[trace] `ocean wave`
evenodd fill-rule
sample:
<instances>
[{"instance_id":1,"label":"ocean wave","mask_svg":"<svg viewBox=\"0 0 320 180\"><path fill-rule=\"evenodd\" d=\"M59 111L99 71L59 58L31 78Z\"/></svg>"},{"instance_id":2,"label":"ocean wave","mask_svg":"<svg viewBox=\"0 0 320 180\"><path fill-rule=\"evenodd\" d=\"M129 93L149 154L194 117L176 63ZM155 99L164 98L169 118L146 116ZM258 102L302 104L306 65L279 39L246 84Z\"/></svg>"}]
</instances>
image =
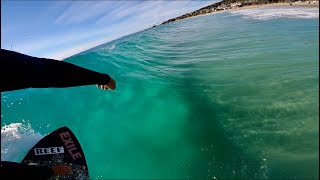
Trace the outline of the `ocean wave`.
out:
<instances>
[{"instance_id":1,"label":"ocean wave","mask_svg":"<svg viewBox=\"0 0 320 180\"><path fill-rule=\"evenodd\" d=\"M100 46L84 53L71 57L67 61L96 71L110 74L118 82L116 91L105 92L97 90L94 86L69 88L33 89L22 96L18 93L23 91L8 93L2 106L5 122L15 119L28 118L38 125L35 132L51 122L53 126L68 126L76 128L90 167L91 178L128 179L168 178L183 179L187 177L194 179L252 179L318 179L319 174L318 167L315 162L318 158L319 121L318 82L318 55L319 43L304 44L307 42L316 42L319 23L313 20L307 22L303 19L277 19L266 21L247 19L238 14L223 13L216 15L193 18L152 28ZM21 135L15 126L24 126L21 124L12 124L12 128L2 135L2 157L13 161L17 153L21 159L38 139L30 127L28 136ZM19 147L25 140L16 138L13 134L31 139L28 147ZM243 11L262 13L252 15L264 17L267 10L260 9ZM25 99L28 103L17 106L13 100ZM10 136L13 140L10 147L7 143ZM288 29L295 31L288 34ZM272 9L267 12L277 11ZM113 44L115 48L110 50Z\"/></svg>"},{"instance_id":2,"label":"ocean wave","mask_svg":"<svg viewBox=\"0 0 320 180\"><path fill-rule=\"evenodd\" d=\"M247 9L230 12L231 14L235 14L242 15L246 18L261 20L266 20L278 18L288 18L311 19L315 19L319 18L319 8L317 7L269 7L265 7L263 8Z\"/></svg>"},{"instance_id":3,"label":"ocean wave","mask_svg":"<svg viewBox=\"0 0 320 180\"><path fill-rule=\"evenodd\" d=\"M21 162L22 159L27 153L39 140L43 138L43 135L36 133L35 132L32 128L30 124L25 125L21 123L12 123L10 124L5 126L1 128L1 159L2 161L6 161Z\"/></svg>"}]
</instances>

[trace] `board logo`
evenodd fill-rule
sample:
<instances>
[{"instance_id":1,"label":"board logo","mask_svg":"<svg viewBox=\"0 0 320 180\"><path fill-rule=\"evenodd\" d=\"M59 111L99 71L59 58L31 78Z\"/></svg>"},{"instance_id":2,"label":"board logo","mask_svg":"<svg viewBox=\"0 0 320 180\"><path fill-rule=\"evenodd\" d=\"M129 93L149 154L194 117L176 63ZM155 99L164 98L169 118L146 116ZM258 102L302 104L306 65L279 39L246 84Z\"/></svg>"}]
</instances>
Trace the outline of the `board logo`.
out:
<instances>
[{"instance_id":1,"label":"board logo","mask_svg":"<svg viewBox=\"0 0 320 180\"><path fill-rule=\"evenodd\" d=\"M61 147L56 147L40 148L36 148L34 149L35 153L35 155L40 155L55 154L59 154L64 153L64 149L61 145Z\"/></svg>"},{"instance_id":2,"label":"board logo","mask_svg":"<svg viewBox=\"0 0 320 180\"><path fill-rule=\"evenodd\" d=\"M79 150L76 146L75 142L72 139L68 131L66 132L64 132L59 134L61 139L64 143L64 145L73 159L74 160L81 158L82 158L82 156Z\"/></svg>"}]
</instances>

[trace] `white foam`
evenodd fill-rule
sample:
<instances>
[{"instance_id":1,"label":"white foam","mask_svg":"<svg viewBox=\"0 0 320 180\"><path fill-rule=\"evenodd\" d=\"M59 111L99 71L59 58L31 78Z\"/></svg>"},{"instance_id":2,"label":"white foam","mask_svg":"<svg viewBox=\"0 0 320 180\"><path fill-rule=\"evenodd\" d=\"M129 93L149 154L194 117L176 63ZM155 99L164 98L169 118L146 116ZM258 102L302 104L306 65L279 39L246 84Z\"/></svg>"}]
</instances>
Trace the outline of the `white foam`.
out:
<instances>
[{"instance_id":1,"label":"white foam","mask_svg":"<svg viewBox=\"0 0 320 180\"><path fill-rule=\"evenodd\" d=\"M109 48L111 50L115 48L117 46L113 45Z\"/></svg>"},{"instance_id":2,"label":"white foam","mask_svg":"<svg viewBox=\"0 0 320 180\"><path fill-rule=\"evenodd\" d=\"M263 7L265 8L246 9L242 10L232 11L229 13L234 14L243 15L245 19L246 18L249 18L261 20L266 20L278 18L295 18L302 19L300 18L307 19L315 19L319 18L319 8L317 7Z\"/></svg>"},{"instance_id":3,"label":"white foam","mask_svg":"<svg viewBox=\"0 0 320 180\"><path fill-rule=\"evenodd\" d=\"M39 133L35 133L30 124L25 125L21 123L12 123L10 124L5 126L1 128L1 160L4 161L20 162L27 153L38 141L44 137L44 136Z\"/></svg>"}]
</instances>

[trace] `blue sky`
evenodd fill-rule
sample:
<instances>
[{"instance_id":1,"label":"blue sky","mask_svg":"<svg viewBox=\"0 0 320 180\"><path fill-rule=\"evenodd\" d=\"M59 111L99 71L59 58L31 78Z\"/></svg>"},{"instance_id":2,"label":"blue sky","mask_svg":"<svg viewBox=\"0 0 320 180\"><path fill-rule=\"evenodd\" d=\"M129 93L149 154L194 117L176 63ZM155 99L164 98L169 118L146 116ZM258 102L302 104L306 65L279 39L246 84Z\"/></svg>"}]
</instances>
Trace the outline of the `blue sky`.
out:
<instances>
[{"instance_id":1,"label":"blue sky","mask_svg":"<svg viewBox=\"0 0 320 180\"><path fill-rule=\"evenodd\" d=\"M137 32L162 22L166 20L217 2L217 0L207 0L151 1L140 1L113 1L109 0L97 1L69 1L65 0L55 1L12 1L1 1L1 48L10 50L12 45L12 50L33 56L60 59L59 60L123 36Z\"/></svg>"}]
</instances>

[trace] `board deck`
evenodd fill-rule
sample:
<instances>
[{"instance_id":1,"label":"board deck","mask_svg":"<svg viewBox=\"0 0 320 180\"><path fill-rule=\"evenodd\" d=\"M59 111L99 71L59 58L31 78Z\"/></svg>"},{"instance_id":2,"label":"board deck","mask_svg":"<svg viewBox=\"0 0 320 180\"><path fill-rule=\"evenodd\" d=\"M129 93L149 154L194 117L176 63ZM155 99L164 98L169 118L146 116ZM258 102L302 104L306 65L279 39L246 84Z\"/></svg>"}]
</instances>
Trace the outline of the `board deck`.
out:
<instances>
[{"instance_id":1,"label":"board deck","mask_svg":"<svg viewBox=\"0 0 320 180\"><path fill-rule=\"evenodd\" d=\"M56 165L68 165L72 168L73 172L71 175L63 176L55 176L50 179L63 179L67 180L76 179L76 180L89 179L89 174L87 165L85 157L82 149L77 139L70 129L66 127L62 127L54 131L39 141L28 153L22 161L22 163L27 164L32 164L30 163L41 165L45 165L50 167Z\"/></svg>"}]
</instances>

